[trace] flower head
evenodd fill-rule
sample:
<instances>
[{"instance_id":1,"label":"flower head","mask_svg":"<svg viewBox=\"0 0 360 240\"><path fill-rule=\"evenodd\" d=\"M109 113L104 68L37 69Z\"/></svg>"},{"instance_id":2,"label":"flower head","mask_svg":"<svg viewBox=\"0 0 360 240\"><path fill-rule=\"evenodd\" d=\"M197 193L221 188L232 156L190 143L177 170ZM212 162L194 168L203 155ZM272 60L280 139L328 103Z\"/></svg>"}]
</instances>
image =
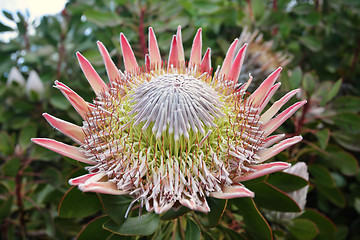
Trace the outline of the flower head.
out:
<instances>
[{"instance_id":1,"label":"flower head","mask_svg":"<svg viewBox=\"0 0 360 240\"><path fill-rule=\"evenodd\" d=\"M210 57L211 53L209 47L201 59L202 40L200 28L194 39L189 62L185 62L180 25L177 32L172 39L168 61L162 61L153 28L149 28L149 53L145 57L145 66L139 67L130 45L124 35L120 34L120 40L125 68L124 72L118 70L102 43L97 43L105 64L110 83L106 85L88 61L78 52L77 56L81 67L97 97L92 103L88 103L63 83L56 81L55 88L59 89L70 102L84 120L82 127L61 120L48 114L43 114L51 125L71 138L81 146L71 146L49 139L32 139L38 144L63 155L88 164L89 174L68 180L70 184L78 186L80 190L109 194L130 195L149 211L154 211L159 214L181 204L195 211L210 212L206 197L226 199L238 197L253 197L254 193L244 187L240 182L288 168L290 164L283 162L264 163L276 154L301 140L300 135L274 144L284 138L284 134L269 136L305 102L296 103L276 116L279 109L300 90L292 90L263 113L262 112L281 83L275 83L282 68L273 72L253 94L249 95L245 93L252 79L251 75L246 83L237 83L247 46L246 44L236 53L237 38L231 45L222 66L217 68L213 76Z\"/></svg>"}]
</instances>

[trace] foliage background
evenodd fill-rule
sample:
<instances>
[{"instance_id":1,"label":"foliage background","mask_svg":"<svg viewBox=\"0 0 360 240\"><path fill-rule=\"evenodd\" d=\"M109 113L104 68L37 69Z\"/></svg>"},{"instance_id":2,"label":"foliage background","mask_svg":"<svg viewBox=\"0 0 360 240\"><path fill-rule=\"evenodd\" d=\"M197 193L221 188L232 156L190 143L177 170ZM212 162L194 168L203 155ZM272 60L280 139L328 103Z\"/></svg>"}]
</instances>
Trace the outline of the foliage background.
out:
<instances>
[{"instance_id":1,"label":"foliage background","mask_svg":"<svg viewBox=\"0 0 360 240\"><path fill-rule=\"evenodd\" d=\"M360 176L358 163L360 130L359 65L360 37L360 2L349 0L275 0L271 1L253 0L174 0L165 2L156 0L129 1L119 0L71 0L59 15L42 17L40 21L30 22L26 13L2 12L8 19L15 22L17 27L13 29L0 22L0 32L17 32L18 36L7 42L0 42L0 171L0 234L2 239L71 239L78 234L79 239L100 234L98 239L120 239L119 235L103 230L102 225L111 213L102 209L112 200L102 197L102 201L94 194L83 194L75 189L69 190L68 179L81 173L83 167L71 160L30 143L31 137L49 137L71 144L70 140L51 128L40 114L46 112L71 122L81 124L80 118L59 91L52 88L53 81L58 79L65 83L90 102L94 97L77 63L75 52L79 51L92 62L96 69L105 80L106 74L95 41L100 40L109 49L116 64L123 69L118 33L124 32L141 62L146 48L147 27L152 26L157 35L162 56L167 56L171 38L178 25L182 25L184 48L189 51L197 28L202 27L204 44L212 48L213 66L220 64L231 41L239 35L245 26L262 33L265 41L272 41L271 52L283 52L292 56L292 60L286 67L281 76L283 93L298 87L304 88L302 94L296 97L309 100L307 104L289 121L280 130L290 135L302 134L305 140L275 158L294 163L301 161L308 163L310 175L310 189L305 214L288 223L280 223L268 220L273 236L279 239L360 239ZM214 213L216 219L222 218L215 228L206 221L206 216L190 213L171 221L155 218L143 225L145 229L154 229L155 234L143 238L165 239L172 234L175 239L201 237L205 239L250 239L271 238L271 235L258 233L265 229L250 220L267 209L278 209L277 199L255 198L256 209L245 211L242 207L250 203L246 200L230 202L218 209L226 208L225 212ZM35 70L39 75L46 89L43 95L34 92L26 93L24 86L8 85L7 80L10 69L16 66L26 78L31 70ZM270 178L258 180L263 184L274 180ZM265 77L260 73L254 78L261 80ZM35 27L34 33L29 34L29 26ZM280 175L280 181L286 181L286 177Z\"/></svg>"}]
</instances>

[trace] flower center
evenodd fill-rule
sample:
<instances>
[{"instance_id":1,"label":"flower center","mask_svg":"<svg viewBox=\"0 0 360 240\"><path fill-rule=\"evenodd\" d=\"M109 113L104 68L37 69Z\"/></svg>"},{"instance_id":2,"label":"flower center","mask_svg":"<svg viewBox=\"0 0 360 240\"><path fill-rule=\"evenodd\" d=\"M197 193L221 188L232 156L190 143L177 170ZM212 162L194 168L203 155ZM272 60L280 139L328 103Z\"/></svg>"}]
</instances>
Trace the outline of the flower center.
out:
<instances>
[{"instance_id":1,"label":"flower center","mask_svg":"<svg viewBox=\"0 0 360 240\"><path fill-rule=\"evenodd\" d=\"M200 79L190 75L184 74L164 74L156 77L150 81L144 83L135 90L131 97L134 104L131 114L136 114L134 117L134 127L140 123L145 122L141 130L146 130L152 122L153 124L152 131L158 139L167 128L169 135L174 134L175 141L179 140L181 135L188 139L190 129L195 133L199 132L203 135L205 134L204 125L211 127L216 127L215 119L223 115L220 110L222 106L218 93L214 91L212 87Z\"/></svg>"}]
</instances>

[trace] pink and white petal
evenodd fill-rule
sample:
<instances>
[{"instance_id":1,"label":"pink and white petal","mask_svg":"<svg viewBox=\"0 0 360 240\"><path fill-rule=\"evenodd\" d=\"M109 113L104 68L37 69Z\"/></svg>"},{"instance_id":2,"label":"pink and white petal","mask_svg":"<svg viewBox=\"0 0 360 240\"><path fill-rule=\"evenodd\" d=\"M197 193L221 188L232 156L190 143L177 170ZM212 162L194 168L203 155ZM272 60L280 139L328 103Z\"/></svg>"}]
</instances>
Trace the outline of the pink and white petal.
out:
<instances>
[{"instance_id":1,"label":"pink and white petal","mask_svg":"<svg viewBox=\"0 0 360 240\"><path fill-rule=\"evenodd\" d=\"M128 41L122 32L120 35L120 43L123 55L123 59L125 67L125 71L128 72L132 72L138 70L139 67L136 60L135 56L131 47Z\"/></svg>"},{"instance_id":2,"label":"pink and white petal","mask_svg":"<svg viewBox=\"0 0 360 240\"><path fill-rule=\"evenodd\" d=\"M202 30L203 29L199 28L195 37L193 41L189 63L189 66L193 66L197 65L201 63L202 42L202 36L201 34Z\"/></svg>"},{"instance_id":3,"label":"pink and white petal","mask_svg":"<svg viewBox=\"0 0 360 240\"><path fill-rule=\"evenodd\" d=\"M83 152L81 152L79 148L62 143L52 139L44 138L33 138L30 140L36 144L37 144L50 150L58 153L62 155L73 159L81 162L93 165L97 162L88 159Z\"/></svg>"},{"instance_id":4,"label":"pink and white petal","mask_svg":"<svg viewBox=\"0 0 360 240\"><path fill-rule=\"evenodd\" d=\"M253 78L249 72L249 78L247 82L245 82L247 83L243 85L239 88L240 89L236 91L239 91L244 92L245 94L245 92L250 85L253 79Z\"/></svg>"},{"instance_id":5,"label":"pink and white petal","mask_svg":"<svg viewBox=\"0 0 360 240\"><path fill-rule=\"evenodd\" d=\"M76 186L82 184L83 184L88 180L94 176L98 175L98 173L90 173L92 174L88 174L80 176L75 178L69 179L69 183L70 185L74 185Z\"/></svg>"},{"instance_id":6,"label":"pink and white petal","mask_svg":"<svg viewBox=\"0 0 360 240\"><path fill-rule=\"evenodd\" d=\"M224 76L224 79L226 79L230 71L232 64L236 47L238 42L238 38L237 40L236 38L230 46L228 50L226 55L219 73L219 76Z\"/></svg>"},{"instance_id":7,"label":"pink and white petal","mask_svg":"<svg viewBox=\"0 0 360 240\"><path fill-rule=\"evenodd\" d=\"M85 142L85 135L82 127L76 125L63 120L46 113L41 114L43 115L50 125L67 136L69 137L76 142L80 144L86 143Z\"/></svg>"},{"instance_id":8,"label":"pink and white petal","mask_svg":"<svg viewBox=\"0 0 360 240\"><path fill-rule=\"evenodd\" d=\"M194 199L190 198L191 199L187 199L183 198L179 200L179 203L192 210L196 210L197 206L197 205Z\"/></svg>"},{"instance_id":9,"label":"pink and white petal","mask_svg":"<svg viewBox=\"0 0 360 240\"><path fill-rule=\"evenodd\" d=\"M305 99L304 101L298 102L294 104L279 114L274 118L269 121L264 125L262 129L264 132L264 136L266 137L268 136L274 131L284 122L290 117L301 107L308 102Z\"/></svg>"},{"instance_id":10,"label":"pink and white petal","mask_svg":"<svg viewBox=\"0 0 360 240\"><path fill-rule=\"evenodd\" d=\"M225 186L222 188L222 192L214 192L210 193L210 197L212 197L220 199L228 199L244 197L254 197L254 193L245 187L243 186L237 185L239 186Z\"/></svg>"},{"instance_id":11,"label":"pink and white petal","mask_svg":"<svg viewBox=\"0 0 360 240\"><path fill-rule=\"evenodd\" d=\"M206 73L210 74L211 68L211 50L212 49L208 48L202 60L200 68L201 73L208 72Z\"/></svg>"},{"instance_id":12,"label":"pink and white petal","mask_svg":"<svg viewBox=\"0 0 360 240\"><path fill-rule=\"evenodd\" d=\"M155 213L160 214L161 214L169 210L174 204L174 202L170 202L166 204L160 207L161 206L158 206L154 207L154 209Z\"/></svg>"},{"instance_id":13,"label":"pink and white petal","mask_svg":"<svg viewBox=\"0 0 360 240\"><path fill-rule=\"evenodd\" d=\"M180 65L186 64L185 63L184 51L183 47L182 38L181 30L181 26L179 24L177 31L177 35L176 33L177 39L178 55L178 57Z\"/></svg>"},{"instance_id":14,"label":"pink and white petal","mask_svg":"<svg viewBox=\"0 0 360 240\"><path fill-rule=\"evenodd\" d=\"M151 70L151 64L149 54L145 54L145 71L148 72Z\"/></svg>"},{"instance_id":15,"label":"pink and white petal","mask_svg":"<svg viewBox=\"0 0 360 240\"><path fill-rule=\"evenodd\" d=\"M278 89L281 85L281 83L280 82L276 83L274 86L273 85L263 101L262 102L260 106L258 111L260 112L258 113L261 113L271 99L274 94Z\"/></svg>"},{"instance_id":16,"label":"pink and white petal","mask_svg":"<svg viewBox=\"0 0 360 240\"><path fill-rule=\"evenodd\" d=\"M261 177L268 174L279 171L281 171L290 167L292 165L291 164L283 162L272 162L272 163L253 165L247 166L250 168L254 170L255 171L250 171L246 173L242 174L238 176L233 179L233 182L240 182L249 180Z\"/></svg>"},{"instance_id":17,"label":"pink and white petal","mask_svg":"<svg viewBox=\"0 0 360 240\"><path fill-rule=\"evenodd\" d=\"M208 205L207 201L205 199L202 203L202 205L196 205L195 209L193 209L193 210L206 213L209 212L210 212L211 209L210 208Z\"/></svg>"},{"instance_id":18,"label":"pink and white petal","mask_svg":"<svg viewBox=\"0 0 360 240\"><path fill-rule=\"evenodd\" d=\"M257 153L260 158L259 161L262 162L266 161L267 160L276 155L287 148L301 141L303 137L299 136L294 136L296 137L289 138L284 140L268 149L261 150Z\"/></svg>"},{"instance_id":19,"label":"pink and white petal","mask_svg":"<svg viewBox=\"0 0 360 240\"><path fill-rule=\"evenodd\" d=\"M269 75L253 94L251 94L250 98L253 102L254 106L259 106L268 93L271 88L272 87L279 76L282 69L280 66L279 68Z\"/></svg>"},{"instance_id":20,"label":"pink and white petal","mask_svg":"<svg viewBox=\"0 0 360 240\"><path fill-rule=\"evenodd\" d=\"M279 135L274 135L267 137L264 141L264 142L261 147L266 148L270 146L271 146L277 142L281 140L285 137L285 134L277 134Z\"/></svg>"},{"instance_id":21,"label":"pink and white petal","mask_svg":"<svg viewBox=\"0 0 360 240\"><path fill-rule=\"evenodd\" d=\"M86 192L94 192L106 194L117 195L124 195L129 193L130 192L119 190L118 191L117 186L115 183L111 182L92 182L88 184L87 183L78 185L78 187L81 191Z\"/></svg>"},{"instance_id":22,"label":"pink and white petal","mask_svg":"<svg viewBox=\"0 0 360 240\"><path fill-rule=\"evenodd\" d=\"M90 63L81 53L77 52L76 54L81 68L88 81L92 88L94 92L98 95L103 91L106 90L108 90L108 87L103 80L102 80L93 67Z\"/></svg>"},{"instance_id":23,"label":"pink and white petal","mask_svg":"<svg viewBox=\"0 0 360 240\"><path fill-rule=\"evenodd\" d=\"M148 38L149 38L148 42L149 54L151 64L151 68L160 69L162 61L161 62L161 57L157 41L155 34L152 27L149 27L149 31Z\"/></svg>"},{"instance_id":24,"label":"pink and white petal","mask_svg":"<svg viewBox=\"0 0 360 240\"><path fill-rule=\"evenodd\" d=\"M112 60L109 53L103 44L99 41L97 42L99 50L102 56L103 60L104 61L108 77L110 81L110 83L117 81L119 81L121 78L119 71L115 64Z\"/></svg>"},{"instance_id":25,"label":"pink and white petal","mask_svg":"<svg viewBox=\"0 0 360 240\"><path fill-rule=\"evenodd\" d=\"M83 119L85 119L87 115L89 108L90 105L82 98L66 85L56 80L55 83L55 88L59 89L71 104Z\"/></svg>"},{"instance_id":26,"label":"pink and white petal","mask_svg":"<svg viewBox=\"0 0 360 240\"><path fill-rule=\"evenodd\" d=\"M172 65L175 69L176 68L179 66L178 56L178 53L177 38L175 34L172 39L172 42L170 48L168 63L168 70Z\"/></svg>"},{"instance_id":27,"label":"pink and white petal","mask_svg":"<svg viewBox=\"0 0 360 240\"><path fill-rule=\"evenodd\" d=\"M261 115L260 121L262 121L264 125L265 124L279 111L282 106L286 103L296 94L301 91L300 89L296 89L291 91L285 95L279 100L274 103L266 112Z\"/></svg>"},{"instance_id":28,"label":"pink and white petal","mask_svg":"<svg viewBox=\"0 0 360 240\"><path fill-rule=\"evenodd\" d=\"M229 73L226 79L229 79L235 82L239 81L238 80L239 75L241 71L241 70L245 55L248 44L245 43L241 48L235 58L233 62Z\"/></svg>"}]
</instances>

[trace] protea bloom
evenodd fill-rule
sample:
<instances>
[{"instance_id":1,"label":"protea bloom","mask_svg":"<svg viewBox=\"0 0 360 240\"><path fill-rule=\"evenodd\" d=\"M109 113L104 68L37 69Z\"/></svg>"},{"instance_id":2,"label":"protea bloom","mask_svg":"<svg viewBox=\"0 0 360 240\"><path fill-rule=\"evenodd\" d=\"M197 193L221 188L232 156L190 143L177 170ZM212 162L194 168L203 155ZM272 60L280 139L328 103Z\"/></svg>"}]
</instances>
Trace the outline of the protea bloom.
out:
<instances>
[{"instance_id":1,"label":"protea bloom","mask_svg":"<svg viewBox=\"0 0 360 240\"><path fill-rule=\"evenodd\" d=\"M273 41L265 41L262 34L257 30L251 31L245 26L240 35L239 40L239 46L245 43L249 44L247 51L247 59L242 68L242 72L239 78L240 81L246 81L248 77L247 73L250 72L259 80L268 75L272 72L279 66L286 66L294 58L286 52L279 51L275 51L272 49ZM258 81L254 82L258 84Z\"/></svg>"},{"instance_id":2,"label":"protea bloom","mask_svg":"<svg viewBox=\"0 0 360 240\"><path fill-rule=\"evenodd\" d=\"M167 63L162 61L153 28L149 28L149 54L145 54L145 67L139 67L130 45L124 35L120 33L120 41L125 68L124 72L118 70L102 43L98 41L98 46L104 60L110 83L104 83L89 62L78 52L77 56L81 67L96 95L93 103L88 103L63 83L56 81L55 85L70 102L84 120L82 128L47 114L43 114L51 125L78 143L79 147L71 146L49 139L33 138L33 142L66 156L88 164L89 174L68 180L70 184L78 186L80 190L107 194L130 195L149 211L154 211L159 214L164 212L175 206L183 205L193 210L204 212L210 211L206 198L211 197L223 199L242 197L253 197L254 193L244 187L240 182L288 168L290 164L283 162L263 163L278 153L303 139L299 136L284 140L273 146L272 145L284 138L284 134L270 136L278 127L307 101L298 102L274 117L278 111L298 90L292 90L263 113L264 108L281 83L274 83L280 74L281 68L273 72L252 95L245 94L252 79L251 75L246 83L237 83L247 46L246 44L235 54L237 39L231 44L222 66L217 68L213 77L210 57L211 51L209 47L201 60L202 39L200 28L194 39L189 62L185 62L181 36L181 26L173 37Z\"/></svg>"}]
</instances>

